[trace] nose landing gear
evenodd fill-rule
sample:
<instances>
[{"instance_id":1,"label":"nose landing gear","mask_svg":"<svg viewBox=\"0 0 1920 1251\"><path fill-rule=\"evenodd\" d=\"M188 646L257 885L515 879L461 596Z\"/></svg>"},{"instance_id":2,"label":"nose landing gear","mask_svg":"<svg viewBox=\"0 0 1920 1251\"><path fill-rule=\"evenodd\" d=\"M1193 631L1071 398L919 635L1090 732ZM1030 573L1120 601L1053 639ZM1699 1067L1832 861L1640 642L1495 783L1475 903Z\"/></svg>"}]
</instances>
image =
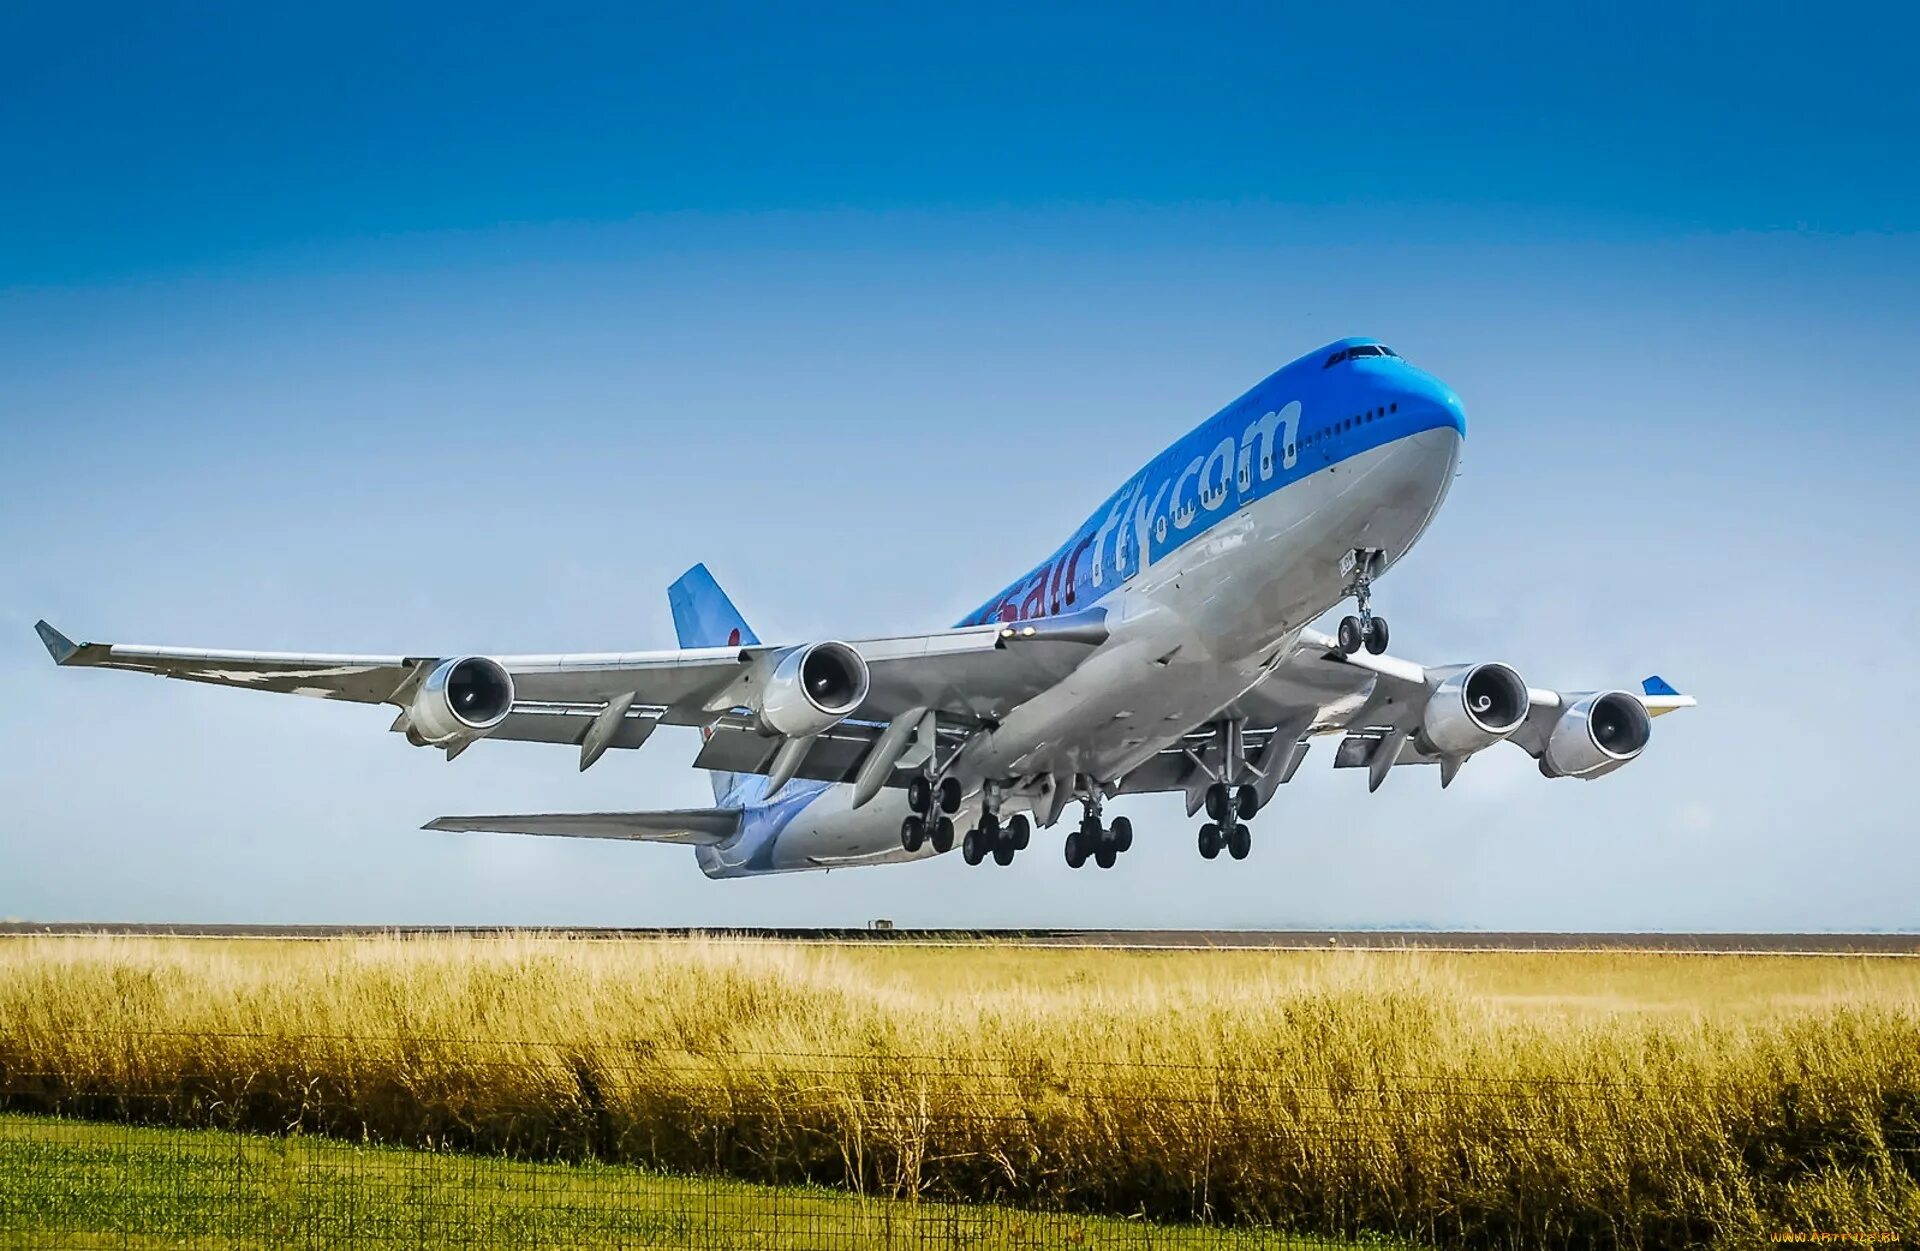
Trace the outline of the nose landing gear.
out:
<instances>
[{"instance_id":1,"label":"nose landing gear","mask_svg":"<svg viewBox=\"0 0 1920 1251\"><path fill-rule=\"evenodd\" d=\"M1341 569L1350 579L1343 592L1356 600L1357 614L1343 617L1337 631L1339 648L1346 654L1354 655L1364 647L1369 654L1382 654L1388 646L1389 633L1386 619L1373 614L1370 607L1371 581L1384 569L1384 553L1379 549L1353 549L1342 558Z\"/></svg>"}]
</instances>

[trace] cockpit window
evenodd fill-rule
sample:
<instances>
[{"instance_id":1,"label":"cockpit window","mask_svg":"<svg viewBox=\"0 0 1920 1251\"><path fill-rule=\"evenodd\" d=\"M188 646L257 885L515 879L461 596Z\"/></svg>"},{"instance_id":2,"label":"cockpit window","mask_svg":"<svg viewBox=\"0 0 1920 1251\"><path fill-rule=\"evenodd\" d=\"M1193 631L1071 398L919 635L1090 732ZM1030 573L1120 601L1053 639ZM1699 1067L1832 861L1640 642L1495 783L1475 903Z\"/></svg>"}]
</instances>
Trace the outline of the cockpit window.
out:
<instances>
[{"instance_id":1,"label":"cockpit window","mask_svg":"<svg viewBox=\"0 0 1920 1251\"><path fill-rule=\"evenodd\" d=\"M1344 361L1356 358L1373 356L1398 357L1397 353L1383 345L1363 344L1342 349L1331 354L1323 364L1323 368L1330 368Z\"/></svg>"}]
</instances>

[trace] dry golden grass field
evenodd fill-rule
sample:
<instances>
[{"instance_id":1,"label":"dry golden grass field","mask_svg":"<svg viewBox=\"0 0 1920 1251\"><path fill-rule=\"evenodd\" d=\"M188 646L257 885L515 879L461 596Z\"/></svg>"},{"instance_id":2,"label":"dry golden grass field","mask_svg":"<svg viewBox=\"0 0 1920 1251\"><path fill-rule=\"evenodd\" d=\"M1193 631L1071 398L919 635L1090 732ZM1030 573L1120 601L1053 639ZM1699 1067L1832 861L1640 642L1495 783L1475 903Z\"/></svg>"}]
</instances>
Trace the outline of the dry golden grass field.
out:
<instances>
[{"instance_id":1,"label":"dry golden grass field","mask_svg":"<svg viewBox=\"0 0 1920 1251\"><path fill-rule=\"evenodd\" d=\"M0 1092L9 1108L448 1148L534 1159L582 1159L918 1196L1480 1245L1749 1245L1786 1230L1920 1231L1920 960L1898 958L1313 951L1166 952L680 939L593 941L537 937L278 940L21 937L0 939Z\"/></svg>"}]
</instances>

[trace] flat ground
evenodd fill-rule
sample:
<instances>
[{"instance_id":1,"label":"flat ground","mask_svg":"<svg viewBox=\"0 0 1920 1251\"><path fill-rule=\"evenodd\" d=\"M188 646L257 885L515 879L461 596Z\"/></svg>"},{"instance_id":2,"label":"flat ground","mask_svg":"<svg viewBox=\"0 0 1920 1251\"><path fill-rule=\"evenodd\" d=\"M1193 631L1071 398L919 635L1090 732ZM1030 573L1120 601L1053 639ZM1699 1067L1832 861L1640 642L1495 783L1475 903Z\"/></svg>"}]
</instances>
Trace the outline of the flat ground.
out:
<instances>
[{"instance_id":1,"label":"flat ground","mask_svg":"<svg viewBox=\"0 0 1920 1251\"><path fill-rule=\"evenodd\" d=\"M962 931L807 928L706 930L599 927L424 927L345 925L277 925L0 921L0 934L105 934L129 936L308 938L391 935L487 936L524 935L604 939L670 938L695 936L776 939L804 942L882 942L928 944L993 942L1022 945L1148 949L1181 948L1218 949L1316 949L1335 947L1370 950L1495 951L1618 951L1681 953L1920 956L1920 933L1614 933L1394 930L1099 930L1063 929Z\"/></svg>"},{"instance_id":2,"label":"flat ground","mask_svg":"<svg viewBox=\"0 0 1920 1251\"><path fill-rule=\"evenodd\" d=\"M1255 1234L971 1205L906 1203L814 1188L758 1186L722 1180L667 1177L631 1168L531 1164L452 1154L362 1147L304 1137L272 1138L215 1132L125 1127L0 1114L0 1247L119 1248L349 1246L356 1251L457 1246L463 1248L872 1248L967 1247L984 1251L1032 1247L1249 1248L1275 1244ZM1334 1248L1349 1244L1288 1237L1286 1247Z\"/></svg>"}]
</instances>

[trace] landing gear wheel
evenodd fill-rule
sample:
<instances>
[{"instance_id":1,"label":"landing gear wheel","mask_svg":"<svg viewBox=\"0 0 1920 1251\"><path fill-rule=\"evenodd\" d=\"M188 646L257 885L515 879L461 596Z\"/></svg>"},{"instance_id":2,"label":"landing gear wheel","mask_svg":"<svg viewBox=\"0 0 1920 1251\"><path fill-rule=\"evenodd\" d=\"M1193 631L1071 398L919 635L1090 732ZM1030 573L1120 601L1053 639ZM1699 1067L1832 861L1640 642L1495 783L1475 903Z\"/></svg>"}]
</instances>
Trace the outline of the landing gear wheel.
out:
<instances>
[{"instance_id":1,"label":"landing gear wheel","mask_svg":"<svg viewBox=\"0 0 1920 1251\"><path fill-rule=\"evenodd\" d=\"M1224 783L1215 783L1209 786L1205 794L1205 809L1208 816L1216 821L1222 821L1227 818L1231 805L1231 791Z\"/></svg>"},{"instance_id":2,"label":"landing gear wheel","mask_svg":"<svg viewBox=\"0 0 1920 1251\"><path fill-rule=\"evenodd\" d=\"M1031 822L1026 814L1018 814L1009 821L1007 828L1007 835L1015 851L1024 851L1029 846L1032 832Z\"/></svg>"},{"instance_id":3,"label":"landing gear wheel","mask_svg":"<svg viewBox=\"0 0 1920 1251\"><path fill-rule=\"evenodd\" d=\"M1232 857L1237 860L1245 860L1251 849L1250 831L1245 825L1235 825L1226 835L1227 846Z\"/></svg>"},{"instance_id":4,"label":"landing gear wheel","mask_svg":"<svg viewBox=\"0 0 1920 1251\"><path fill-rule=\"evenodd\" d=\"M967 831L962 842L962 853L965 863L972 867L980 864L986 853L985 841L980 830L976 828Z\"/></svg>"},{"instance_id":5,"label":"landing gear wheel","mask_svg":"<svg viewBox=\"0 0 1920 1251\"><path fill-rule=\"evenodd\" d=\"M1103 842L1095 852L1095 861L1101 869L1111 869L1116 862L1118 853L1111 843Z\"/></svg>"},{"instance_id":6,"label":"landing gear wheel","mask_svg":"<svg viewBox=\"0 0 1920 1251\"><path fill-rule=\"evenodd\" d=\"M1201 856L1209 861L1216 858L1221 848L1220 831L1217 825L1210 822L1200 826L1198 845Z\"/></svg>"},{"instance_id":7,"label":"landing gear wheel","mask_svg":"<svg viewBox=\"0 0 1920 1251\"><path fill-rule=\"evenodd\" d=\"M922 817L910 815L903 820L900 837L903 848L910 853L918 852L926 836L926 825Z\"/></svg>"},{"instance_id":8,"label":"landing gear wheel","mask_svg":"<svg viewBox=\"0 0 1920 1251\"><path fill-rule=\"evenodd\" d=\"M1133 832L1130 820L1124 817L1116 817L1112 823L1111 830L1112 839L1115 850L1119 853L1126 853L1130 848L1133 841Z\"/></svg>"},{"instance_id":9,"label":"landing gear wheel","mask_svg":"<svg viewBox=\"0 0 1920 1251\"><path fill-rule=\"evenodd\" d=\"M1070 831L1066 837L1064 850L1066 862L1070 868L1075 869L1081 868L1085 861L1087 853L1078 831Z\"/></svg>"},{"instance_id":10,"label":"landing gear wheel","mask_svg":"<svg viewBox=\"0 0 1920 1251\"><path fill-rule=\"evenodd\" d=\"M1016 848L1004 830L994 844L992 854L995 863L1003 867L1011 865L1015 857Z\"/></svg>"},{"instance_id":11,"label":"landing gear wheel","mask_svg":"<svg viewBox=\"0 0 1920 1251\"><path fill-rule=\"evenodd\" d=\"M1386 618L1375 616L1364 623L1364 644L1366 652L1376 655L1383 653L1387 649L1389 634Z\"/></svg>"},{"instance_id":12,"label":"landing gear wheel","mask_svg":"<svg viewBox=\"0 0 1920 1251\"><path fill-rule=\"evenodd\" d=\"M906 788L909 807L913 813L924 816L931 810L933 799L933 786L924 774L916 774L909 781Z\"/></svg>"},{"instance_id":13,"label":"landing gear wheel","mask_svg":"<svg viewBox=\"0 0 1920 1251\"><path fill-rule=\"evenodd\" d=\"M933 821L931 836L932 845L937 853L944 854L952 850L955 838L955 826L949 817L942 816Z\"/></svg>"},{"instance_id":14,"label":"landing gear wheel","mask_svg":"<svg viewBox=\"0 0 1920 1251\"><path fill-rule=\"evenodd\" d=\"M959 810L963 797L962 788L956 777L943 778L938 787L938 799L941 810L951 816Z\"/></svg>"},{"instance_id":15,"label":"landing gear wheel","mask_svg":"<svg viewBox=\"0 0 1920 1251\"><path fill-rule=\"evenodd\" d=\"M1237 817L1242 821L1250 820L1257 814L1259 807L1259 796L1257 791L1252 785L1242 785L1237 790L1235 800L1235 809Z\"/></svg>"},{"instance_id":16,"label":"landing gear wheel","mask_svg":"<svg viewBox=\"0 0 1920 1251\"><path fill-rule=\"evenodd\" d=\"M1365 642L1365 632L1358 617L1349 615L1342 618L1338 626L1337 637L1339 649L1347 655L1353 655L1361 650Z\"/></svg>"}]
</instances>

